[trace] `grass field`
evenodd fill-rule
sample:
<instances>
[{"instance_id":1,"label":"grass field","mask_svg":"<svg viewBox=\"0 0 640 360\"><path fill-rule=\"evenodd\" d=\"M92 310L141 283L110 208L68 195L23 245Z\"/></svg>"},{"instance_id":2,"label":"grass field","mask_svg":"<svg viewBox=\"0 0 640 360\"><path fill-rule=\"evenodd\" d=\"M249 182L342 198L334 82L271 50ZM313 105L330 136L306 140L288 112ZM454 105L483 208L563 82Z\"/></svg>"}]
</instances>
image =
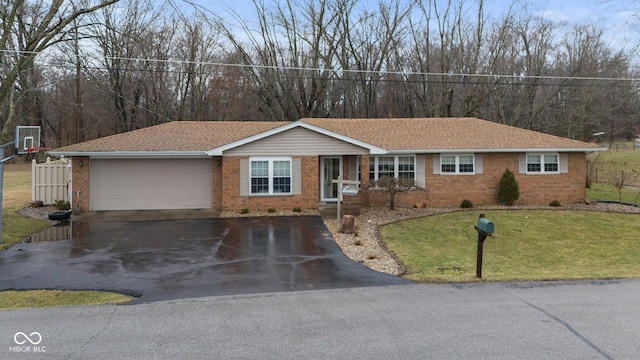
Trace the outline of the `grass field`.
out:
<instances>
[{"instance_id":1,"label":"grass field","mask_svg":"<svg viewBox=\"0 0 640 360\"><path fill-rule=\"evenodd\" d=\"M31 164L11 164L4 167L2 206L3 225L2 230L2 238L0 242L0 250L4 249L14 244L22 241L29 235L50 226L48 222L23 218L15 212L31 202Z\"/></svg>"},{"instance_id":2,"label":"grass field","mask_svg":"<svg viewBox=\"0 0 640 360\"><path fill-rule=\"evenodd\" d=\"M27 219L19 215L15 212L31 202L31 164L13 164L4 166L3 200L2 198L3 212L2 241L0 245L0 251L12 245L22 241L31 234L50 226L49 222ZM131 301L131 297L125 295L105 292L83 291L35 290L37 291L0 291L0 309L9 309L35 307L117 303Z\"/></svg>"},{"instance_id":3,"label":"grass field","mask_svg":"<svg viewBox=\"0 0 640 360\"><path fill-rule=\"evenodd\" d=\"M640 277L640 243L637 239L640 229L640 217L636 214L623 214L583 211L559 210L515 210L511 211L484 211L486 218L494 222L496 234L485 241L484 252L483 278L487 280L509 281L632 278ZM386 245L409 268L405 278L423 282L460 282L475 281L476 251L476 232L474 228L479 215L479 211L463 211L407 221L382 227L381 236Z\"/></svg>"}]
</instances>

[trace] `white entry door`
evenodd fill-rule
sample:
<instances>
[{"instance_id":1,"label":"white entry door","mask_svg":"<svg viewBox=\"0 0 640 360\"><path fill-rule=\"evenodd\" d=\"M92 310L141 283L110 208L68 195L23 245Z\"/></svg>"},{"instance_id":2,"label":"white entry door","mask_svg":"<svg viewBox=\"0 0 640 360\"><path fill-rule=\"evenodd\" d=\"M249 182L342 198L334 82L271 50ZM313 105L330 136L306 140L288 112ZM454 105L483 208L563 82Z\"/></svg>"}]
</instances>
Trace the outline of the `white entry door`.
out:
<instances>
[{"instance_id":1,"label":"white entry door","mask_svg":"<svg viewBox=\"0 0 640 360\"><path fill-rule=\"evenodd\" d=\"M321 157L321 201L328 201L330 202L338 200L338 184L332 182L333 180L337 180L342 174L342 158L339 156Z\"/></svg>"}]
</instances>

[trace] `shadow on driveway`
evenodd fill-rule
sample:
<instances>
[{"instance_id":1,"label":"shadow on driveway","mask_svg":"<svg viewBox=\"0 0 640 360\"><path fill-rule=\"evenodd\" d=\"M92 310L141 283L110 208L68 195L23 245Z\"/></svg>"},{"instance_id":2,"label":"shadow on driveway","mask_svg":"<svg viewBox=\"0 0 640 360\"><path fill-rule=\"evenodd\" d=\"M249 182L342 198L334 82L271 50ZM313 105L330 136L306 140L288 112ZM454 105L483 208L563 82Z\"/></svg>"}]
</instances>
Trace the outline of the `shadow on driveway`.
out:
<instances>
[{"instance_id":1,"label":"shadow on driveway","mask_svg":"<svg viewBox=\"0 0 640 360\"><path fill-rule=\"evenodd\" d=\"M113 291L140 295L136 302L221 295L405 284L409 281L387 274L379 273L349 259L342 253L319 217L296 217L226 218L125 222L74 222L70 224L71 240L41 241L19 244L0 253L0 290L13 289L88 289Z\"/></svg>"}]
</instances>

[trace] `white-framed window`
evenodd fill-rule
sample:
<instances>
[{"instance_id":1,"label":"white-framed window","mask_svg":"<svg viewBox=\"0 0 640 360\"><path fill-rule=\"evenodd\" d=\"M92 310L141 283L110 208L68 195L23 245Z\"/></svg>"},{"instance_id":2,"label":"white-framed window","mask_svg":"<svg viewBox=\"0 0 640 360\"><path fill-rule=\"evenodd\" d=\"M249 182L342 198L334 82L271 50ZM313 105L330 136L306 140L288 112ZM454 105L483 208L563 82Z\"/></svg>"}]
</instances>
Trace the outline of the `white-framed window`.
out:
<instances>
[{"instance_id":1,"label":"white-framed window","mask_svg":"<svg viewBox=\"0 0 640 360\"><path fill-rule=\"evenodd\" d=\"M292 161L290 157L274 157L272 158L250 158L250 195L267 195L292 194Z\"/></svg>"},{"instance_id":2,"label":"white-framed window","mask_svg":"<svg viewBox=\"0 0 640 360\"><path fill-rule=\"evenodd\" d=\"M416 163L415 156L411 155L401 155L397 156L372 156L369 160L369 180L377 180L384 176L388 176L399 179L415 181L416 177L415 175Z\"/></svg>"},{"instance_id":3,"label":"white-framed window","mask_svg":"<svg viewBox=\"0 0 640 360\"><path fill-rule=\"evenodd\" d=\"M441 174L475 174L475 158L474 154L442 154L440 157L440 166Z\"/></svg>"},{"instance_id":4,"label":"white-framed window","mask_svg":"<svg viewBox=\"0 0 640 360\"><path fill-rule=\"evenodd\" d=\"M560 172L559 159L559 155L556 153L549 154L526 154L526 167L527 173L556 173L556 174Z\"/></svg>"}]
</instances>

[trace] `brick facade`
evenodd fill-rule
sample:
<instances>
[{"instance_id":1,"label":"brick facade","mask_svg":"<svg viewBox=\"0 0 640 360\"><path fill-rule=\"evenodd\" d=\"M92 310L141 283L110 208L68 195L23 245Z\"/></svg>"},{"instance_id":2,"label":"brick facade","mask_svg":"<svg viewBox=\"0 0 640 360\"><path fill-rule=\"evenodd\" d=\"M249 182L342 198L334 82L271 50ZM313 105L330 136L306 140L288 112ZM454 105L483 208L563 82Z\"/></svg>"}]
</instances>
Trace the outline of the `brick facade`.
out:
<instances>
[{"instance_id":1,"label":"brick facade","mask_svg":"<svg viewBox=\"0 0 640 360\"><path fill-rule=\"evenodd\" d=\"M270 208L279 209L288 209L299 208L304 209L317 208L319 201L320 188L319 169L319 157L315 156L294 156L293 159L300 158L302 167L301 172L303 182L300 195L275 195L269 196L261 195L241 196L240 191L240 161L249 157L225 157L222 166L222 181L219 185L222 190L222 210L230 211L233 210L240 210L246 208L250 210L266 210ZM214 190L216 186L214 183Z\"/></svg>"},{"instance_id":2,"label":"brick facade","mask_svg":"<svg viewBox=\"0 0 640 360\"><path fill-rule=\"evenodd\" d=\"M433 206L458 206L465 199L471 200L473 204L480 205L498 204L498 186L504 171L508 168L513 172L519 185L520 196L515 204L529 204L546 205L555 199L564 204L577 203L585 201L586 157L584 153L568 153L569 170L567 173L555 174L519 174L519 153L488 153L483 155L483 173L474 175L448 175L434 174L432 166L433 155L429 154L425 156L426 172L425 189L396 194L396 205L403 206L411 206L418 203L423 203ZM372 191L371 203L381 205L390 201L387 193Z\"/></svg>"},{"instance_id":3,"label":"brick facade","mask_svg":"<svg viewBox=\"0 0 640 360\"><path fill-rule=\"evenodd\" d=\"M72 157L72 199L71 208L76 214L78 207L82 213L89 210L89 182L90 164L89 157Z\"/></svg>"},{"instance_id":4,"label":"brick facade","mask_svg":"<svg viewBox=\"0 0 640 360\"><path fill-rule=\"evenodd\" d=\"M396 194L396 206L410 206L423 203L431 206L458 205L465 199L471 200L475 205L497 204L498 184L506 168L510 169L515 175L520 187L520 196L516 204L547 204L555 199L564 204L582 202L585 198L586 159L585 153L568 153L569 172L560 174L528 175L519 173L519 153L488 153L483 155L483 173L474 175L445 175L433 174L432 163L434 157L430 154L425 155L425 188ZM301 161L302 186L300 195L267 196L240 196L240 161L248 157L212 157L212 209L231 211L246 208L250 210L283 209L299 208L304 209L318 208L320 200L320 156L293 156ZM82 211L89 211L89 184L90 162L88 157L73 157L72 162L72 178L73 190L72 209L79 205ZM359 195L345 197L345 203L359 203L364 206L370 205L386 205L390 199L388 193L368 189L368 175L361 178L362 183ZM369 156L364 154L360 159L360 166L364 174L368 174ZM349 157L343 157L343 173L348 180L349 168Z\"/></svg>"}]
</instances>

